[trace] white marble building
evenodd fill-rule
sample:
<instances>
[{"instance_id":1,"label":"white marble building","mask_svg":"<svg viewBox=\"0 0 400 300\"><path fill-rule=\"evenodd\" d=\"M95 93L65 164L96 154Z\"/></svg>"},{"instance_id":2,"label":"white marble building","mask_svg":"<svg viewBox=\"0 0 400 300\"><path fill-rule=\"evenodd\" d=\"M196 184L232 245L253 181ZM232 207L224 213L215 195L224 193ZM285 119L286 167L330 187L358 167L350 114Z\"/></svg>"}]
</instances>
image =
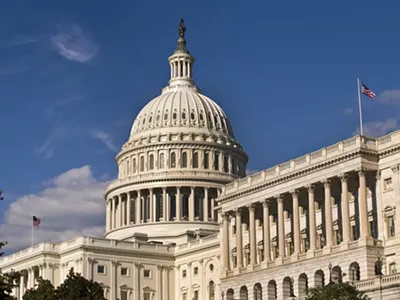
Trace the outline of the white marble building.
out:
<instances>
[{"instance_id":1,"label":"white marble building","mask_svg":"<svg viewBox=\"0 0 400 300\"><path fill-rule=\"evenodd\" d=\"M119 169L118 179L110 185L105 193L105 203L107 209L105 238L81 237L60 243L42 243L0 259L1 272L23 271L14 293L20 300L26 289L33 287L39 275L58 286L71 269L104 285L106 299L113 300L181 300L254 299L281 300L304 297L306 288L338 281L349 281L368 293L372 299L400 299L400 277L397 273L397 264L400 260L400 214L400 198L400 131L375 139L357 136L246 177L245 172L248 157L234 136L232 127L226 115L216 103L202 94L195 85L192 75L194 59L186 48L185 31L181 24L177 48L169 60L171 70L170 81L159 96L152 100L141 110L133 124L130 136L117 157Z\"/></svg>"}]
</instances>

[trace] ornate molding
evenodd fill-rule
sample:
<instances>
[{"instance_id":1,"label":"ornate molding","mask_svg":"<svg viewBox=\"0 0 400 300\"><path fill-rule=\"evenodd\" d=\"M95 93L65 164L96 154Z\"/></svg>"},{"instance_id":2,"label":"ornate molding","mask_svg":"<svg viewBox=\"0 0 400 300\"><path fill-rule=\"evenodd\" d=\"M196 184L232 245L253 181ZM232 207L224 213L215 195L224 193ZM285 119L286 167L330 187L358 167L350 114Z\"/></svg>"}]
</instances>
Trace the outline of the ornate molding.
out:
<instances>
[{"instance_id":1,"label":"ornate molding","mask_svg":"<svg viewBox=\"0 0 400 300\"><path fill-rule=\"evenodd\" d=\"M400 164L396 164L392 166L391 165L391 169L394 174L399 174L400 168Z\"/></svg>"},{"instance_id":2,"label":"ornate molding","mask_svg":"<svg viewBox=\"0 0 400 300\"><path fill-rule=\"evenodd\" d=\"M324 188L330 188L331 184L331 180L330 178L326 178L326 179L321 180L321 182L324 186Z\"/></svg>"},{"instance_id":3,"label":"ornate molding","mask_svg":"<svg viewBox=\"0 0 400 300\"><path fill-rule=\"evenodd\" d=\"M253 203L249 204L245 206L249 209L249 212L254 212L255 208L255 204Z\"/></svg>"},{"instance_id":4,"label":"ornate molding","mask_svg":"<svg viewBox=\"0 0 400 300\"><path fill-rule=\"evenodd\" d=\"M265 199L259 202L263 204L263 207L267 207L268 208L271 204L271 200L269 199Z\"/></svg>"},{"instance_id":5,"label":"ornate molding","mask_svg":"<svg viewBox=\"0 0 400 300\"><path fill-rule=\"evenodd\" d=\"M297 197L299 194L299 190L298 189L294 189L289 192L290 193L292 197Z\"/></svg>"},{"instance_id":6,"label":"ornate molding","mask_svg":"<svg viewBox=\"0 0 400 300\"><path fill-rule=\"evenodd\" d=\"M307 189L308 193L314 193L315 185L313 184L309 184L304 187Z\"/></svg>"},{"instance_id":7,"label":"ornate molding","mask_svg":"<svg viewBox=\"0 0 400 300\"><path fill-rule=\"evenodd\" d=\"M375 175L376 180L380 180L381 178L381 170L377 170L376 177Z\"/></svg>"},{"instance_id":8,"label":"ornate molding","mask_svg":"<svg viewBox=\"0 0 400 300\"><path fill-rule=\"evenodd\" d=\"M342 183L347 183L348 178L348 174L346 173L341 173L339 174L338 175L338 176L340 179Z\"/></svg>"}]
</instances>

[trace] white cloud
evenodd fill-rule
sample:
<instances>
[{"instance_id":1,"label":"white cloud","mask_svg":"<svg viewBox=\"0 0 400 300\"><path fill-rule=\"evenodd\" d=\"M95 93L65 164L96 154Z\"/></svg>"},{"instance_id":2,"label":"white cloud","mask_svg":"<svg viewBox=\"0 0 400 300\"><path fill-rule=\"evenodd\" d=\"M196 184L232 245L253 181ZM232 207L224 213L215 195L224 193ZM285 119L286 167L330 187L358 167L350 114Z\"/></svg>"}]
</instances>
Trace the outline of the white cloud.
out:
<instances>
[{"instance_id":1,"label":"white cloud","mask_svg":"<svg viewBox=\"0 0 400 300\"><path fill-rule=\"evenodd\" d=\"M115 146L110 135L102 131L95 130L90 132L92 138L100 140L101 142L105 144L108 149L114 152L118 152L118 150L119 150L117 146Z\"/></svg>"},{"instance_id":2,"label":"white cloud","mask_svg":"<svg viewBox=\"0 0 400 300\"><path fill-rule=\"evenodd\" d=\"M379 137L384 135L399 128L397 119L388 119L384 121L378 121L365 123L363 126L364 131L364 135L368 137ZM360 134L360 128L358 128L354 133L354 135L356 135Z\"/></svg>"},{"instance_id":3,"label":"white cloud","mask_svg":"<svg viewBox=\"0 0 400 300\"><path fill-rule=\"evenodd\" d=\"M4 223L0 225L0 240L8 240L8 251L20 249L30 246L31 234L32 216L35 215L41 219L40 229L34 231L35 243L46 241L53 242L57 242L72 238L81 235L103 236L105 225L105 206L103 194L108 184L108 182L94 178L90 166L83 166L83 167L70 170L50 180L45 188L40 193L26 195L18 199L10 204L5 214Z\"/></svg>"},{"instance_id":4,"label":"white cloud","mask_svg":"<svg viewBox=\"0 0 400 300\"><path fill-rule=\"evenodd\" d=\"M69 60L78 61L76 62L85 63L93 59L99 51L98 46L92 41L90 37L84 34L80 26L75 24L67 28L60 28L59 33L51 38L52 44L57 50L60 55Z\"/></svg>"},{"instance_id":5,"label":"white cloud","mask_svg":"<svg viewBox=\"0 0 400 300\"><path fill-rule=\"evenodd\" d=\"M378 100L384 102L384 103L395 104L400 104L400 90L396 89L392 89L394 90L386 90L381 93L378 97Z\"/></svg>"}]
</instances>

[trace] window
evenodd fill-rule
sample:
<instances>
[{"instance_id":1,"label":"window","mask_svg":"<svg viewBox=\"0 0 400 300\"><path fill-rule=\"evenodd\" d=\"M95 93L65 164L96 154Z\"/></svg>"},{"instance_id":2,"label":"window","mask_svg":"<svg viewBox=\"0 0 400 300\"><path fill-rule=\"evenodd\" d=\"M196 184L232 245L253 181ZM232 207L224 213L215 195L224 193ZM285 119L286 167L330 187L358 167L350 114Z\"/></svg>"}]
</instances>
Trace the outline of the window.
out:
<instances>
[{"instance_id":1,"label":"window","mask_svg":"<svg viewBox=\"0 0 400 300\"><path fill-rule=\"evenodd\" d=\"M392 178L388 178L384 179L384 190L388 190L392 189Z\"/></svg>"},{"instance_id":2,"label":"window","mask_svg":"<svg viewBox=\"0 0 400 300\"><path fill-rule=\"evenodd\" d=\"M182 300L187 300L187 293L183 293L182 298Z\"/></svg>"},{"instance_id":3,"label":"window","mask_svg":"<svg viewBox=\"0 0 400 300\"><path fill-rule=\"evenodd\" d=\"M175 121L177 117L177 113L175 111L173 114L173 118Z\"/></svg>"},{"instance_id":4,"label":"window","mask_svg":"<svg viewBox=\"0 0 400 300\"><path fill-rule=\"evenodd\" d=\"M152 154L150 154L149 159L149 169L152 170L154 169L154 155Z\"/></svg>"},{"instance_id":5,"label":"window","mask_svg":"<svg viewBox=\"0 0 400 300\"><path fill-rule=\"evenodd\" d=\"M392 262L394 263L390 263L389 266L389 273L390 275L397 274L396 263Z\"/></svg>"},{"instance_id":6,"label":"window","mask_svg":"<svg viewBox=\"0 0 400 300\"><path fill-rule=\"evenodd\" d=\"M127 163L127 169L126 174L129 175L130 175L130 163L129 158L126 163Z\"/></svg>"},{"instance_id":7,"label":"window","mask_svg":"<svg viewBox=\"0 0 400 300\"><path fill-rule=\"evenodd\" d=\"M209 286L209 300L214 300L215 298L215 285L213 281L210 281Z\"/></svg>"},{"instance_id":8,"label":"window","mask_svg":"<svg viewBox=\"0 0 400 300\"><path fill-rule=\"evenodd\" d=\"M143 172L144 170L144 156L141 156L140 159L140 171Z\"/></svg>"},{"instance_id":9,"label":"window","mask_svg":"<svg viewBox=\"0 0 400 300\"><path fill-rule=\"evenodd\" d=\"M224 155L224 172L229 172L229 157L226 155Z\"/></svg>"},{"instance_id":10,"label":"window","mask_svg":"<svg viewBox=\"0 0 400 300\"><path fill-rule=\"evenodd\" d=\"M209 268L211 272L215 269L214 268L213 264L210 264Z\"/></svg>"},{"instance_id":11,"label":"window","mask_svg":"<svg viewBox=\"0 0 400 300\"><path fill-rule=\"evenodd\" d=\"M195 115L192 111L191 116L191 120L194 120L195 119Z\"/></svg>"},{"instance_id":12,"label":"window","mask_svg":"<svg viewBox=\"0 0 400 300\"><path fill-rule=\"evenodd\" d=\"M182 112L182 119L184 119L185 121L186 117L186 113L184 112Z\"/></svg>"},{"instance_id":13,"label":"window","mask_svg":"<svg viewBox=\"0 0 400 300\"><path fill-rule=\"evenodd\" d=\"M355 225L352 225L351 228L351 238L353 241L358 239L358 235L357 228Z\"/></svg>"},{"instance_id":14,"label":"window","mask_svg":"<svg viewBox=\"0 0 400 300\"><path fill-rule=\"evenodd\" d=\"M197 275L198 273L198 267L195 267L194 270L194 275Z\"/></svg>"},{"instance_id":15,"label":"window","mask_svg":"<svg viewBox=\"0 0 400 300\"><path fill-rule=\"evenodd\" d=\"M176 166L176 156L175 152L173 152L172 151L171 156L170 160L171 158L170 166L171 168L175 168Z\"/></svg>"},{"instance_id":16,"label":"window","mask_svg":"<svg viewBox=\"0 0 400 300\"><path fill-rule=\"evenodd\" d=\"M143 299L146 300L150 300L151 298L150 297L150 293L149 292L145 292L143 295Z\"/></svg>"},{"instance_id":17,"label":"window","mask_svg":"<svg viewBox=\"0 0 400 300\"><path fill-rule=\"evenodd\" d=\"M128 300L128 295L127 291L121 291L121 300Z\"/></svg>"},{"instance_id":18,"label":"window","mask_svg":"<svg viewBox=\"0 0 400 300\"><path fill-rule=\"evenodd\" d=\"M198 168L198 152L195 152L193 155L193 168Z\"/></svg>"},{"instance_id":19,"label":"window","mask_svg":"<svg viewBox=\"0 0 400 300\"><path fill-rule=\"evenodd\" d=\"M164 120L167 120L168 118L168 114L166 112L164 115Z\"/></svg>"},{"instance_id":20,"label":"window","mask_svg":"<svg viewBox=\"0 0 400 300\"><path fill-rule=\"evenodd\" d=\"M187 166L187 153L185 152L182 153L181 166L182 168L186 168Z\"/></svg>"},{"instance_id":21,"label":"window","mask_svg":"<svg viewBox=\"0 0 400 300\"><path fill-rule=\"evenodd\" d=\"M133 173L136 173L136 158L134 158L133 161L132 165Z\"/></svg>"},{"instance_id":22,"label":"window","mask_svg":"<svg viewBox=\"0 0 400 300\"><path fill-rule=\"evenodd\" d=\"M199 300L199 292L200 291L196 290L194 292L194 300Z\"/></svg>"},{"instance_id":23,"label":"window","mask_svg":"<svg viewBox=\"0 0 400 300\"><path fill-rule=\"evenodd\" d=\"M206 152L204 154L204 167L205 169L209 169L209 154L210 153Z\"/></svg>"},{"instance_id":24,"label":"window","mask_svg":"<svg viewBox=\"0 0 400 300\"><path fill-rule=\"evenodd\" d=\"M165 165L165 158L164 153L161 153L159 159L159 169L163 169Z\"/></svg>"},{"instance_id":25,"label":"window","mask_svg":"<svg viewBox=\"0 0 400 300\"><path fill-rule=\"evenodd\" d=\"M369 232L371 236L375 238L375 224L373 220L372 220L370 221L369 222Z\"/></svg>"},{"instance_id":26,"label":"window","mask_svg":"<svg viewBox=\"0 0 400 300\"><path fill-rule=\"evenodd\" d=\"M232 228L232 235L235 235L236 233L236 225L233 225Z\"/></svg>"},{"instance_id":27,"label":"window","mask_svg":"<svg viewBox=\"0 0 400 300\"><path fill-rule=\"evenodd\" d=\"M394 237L395 235L395 227L394 216L388 216L387 219L388 236L389 237Z\"/></svg>"},{"instance_id":28,"label":"window","mask_svg":"<svg viewBox=\"0 0 400 300\"><path fill-rule=\"evenodd\" d=\"M185 278L187 274L187 272L188 271L184 270L182 272L182 277Z\"/></svg>"},{"instance_id":29,"label":"window","mask_svg":"<svg viewBox=\"0 0 400 300\"><path fill-rule=\"evenodd\" d=\"M105 266L103 265L98 265L97 268L97 273L100 274L105 274Z\"/></svg>"},{"instance_id":30,"label":"window","mask_svg":"<svg viewBox=\"0 0 400 300\"><path fill-rule=\"evenodd\" d=\"M144 269L143 273L143 277L146 278L150 278L151 276L151 270L145 269Z\"/></svg>"},{"instance_id":31,"label":"window","mask_svg":"<svg viewBox=\"0 0 400 300\"><path fill-rule=\"evenodd\" d=\"M219 170L219 152L215 152L214 159L214 168L215 170Z\"/></svg>"},{"instance_id":32,"label":"window","mask_svg":"<svg viewBox=\"0 0 400 300\"><path fill-rule=\"evenodd\" d=\"M121 269L121 276L129 276L128 269L129 268L123 267Z\"/></svg>"}]
</instances>

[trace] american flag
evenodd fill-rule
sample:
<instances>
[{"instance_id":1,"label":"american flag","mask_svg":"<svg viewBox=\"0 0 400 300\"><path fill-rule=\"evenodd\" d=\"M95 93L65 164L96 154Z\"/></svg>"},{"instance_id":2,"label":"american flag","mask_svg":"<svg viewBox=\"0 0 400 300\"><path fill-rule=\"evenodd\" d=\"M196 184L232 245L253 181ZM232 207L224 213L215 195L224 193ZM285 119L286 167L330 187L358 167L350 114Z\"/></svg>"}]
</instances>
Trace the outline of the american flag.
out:
<instances>
[{"instance_id":1,"label":"american flag","mask_svg":"<svg viewBox=\"0 0 400 300\"><path fill-rule=\"evenodd\" d=\"M33 216L33 226L37 228L39 228L40 223L41 225L41 220L35 216Z\"/></svg>"},{"instance_id":2,"label":"american flag","mask_svg":"<svg viewBox=\"0 0 400 300\"><path fill-rule=\"evenodd\" d=\"M360 83L362 84L362 93L369 97L370 98L375 99L376 96L374 92L367 87L364 83Z\"/></svg>"}]
</instances>

